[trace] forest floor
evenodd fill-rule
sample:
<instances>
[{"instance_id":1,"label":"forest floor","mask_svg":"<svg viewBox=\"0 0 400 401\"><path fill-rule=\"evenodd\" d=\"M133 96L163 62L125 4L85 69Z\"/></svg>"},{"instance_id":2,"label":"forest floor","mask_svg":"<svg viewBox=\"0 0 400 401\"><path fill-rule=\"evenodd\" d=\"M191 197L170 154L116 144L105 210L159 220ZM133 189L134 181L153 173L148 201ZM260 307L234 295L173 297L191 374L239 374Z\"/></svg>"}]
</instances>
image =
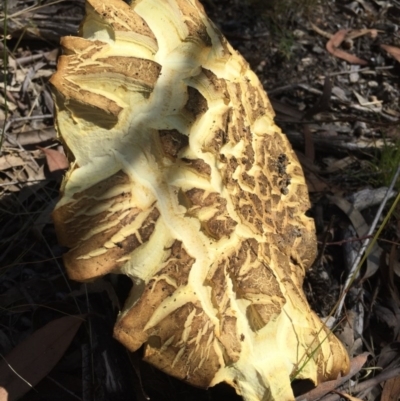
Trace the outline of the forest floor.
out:
<instances>
[{"instance_id":1,"label":"forest floor","mask_svg":"<svg viewBox=\"0 0 400 401\"><path fill-rule=\"evenodd\" d=\"M304 289L312 307L322 317L342 316L336 333L345 344L352 359L352 379L333 383L332 388L340 391L327 394L321 386L307 396L298 395L298 400L397 400L400 396L400 210L397 203L400 180L394 177L400 166L400 2L379 0L285 0L279 1L207 0L205 7L210 17L233 45L245 57L264 85L276 113L276 121L292 142L304 170L310 194L319 243L319 256L306 277ZM130 354L112 338L112 329L118 310L129 289L130 281L106 277L93 283L81 284L67 280L62 263L63 250L58 244L50 215L58 199L60 183L67 164L54 128L53 103L48 80L55 71L61 36L75 34L84 14L84 0L10 0L0 6L3 39L0 43L3 62L0 73L0 128L2 132L0 161L0 354L12 367L20 367L24 380L14 378L8 383L23 401L118 400L191 401L240 400L232 391L223 385L206 391L194 388L165 375L140 361L140 353ZM364 255L362 247L370 240L367 258L357 262L357 254ZM78 314L86 317L80 322L68 317ZM4 361L0 365L0 375L8 368ZM0 401L7 400L0 389ZM2 7L8 5L6 19ZM26 382L38 383L31 388Z\"/></svg>"}]
</instances>

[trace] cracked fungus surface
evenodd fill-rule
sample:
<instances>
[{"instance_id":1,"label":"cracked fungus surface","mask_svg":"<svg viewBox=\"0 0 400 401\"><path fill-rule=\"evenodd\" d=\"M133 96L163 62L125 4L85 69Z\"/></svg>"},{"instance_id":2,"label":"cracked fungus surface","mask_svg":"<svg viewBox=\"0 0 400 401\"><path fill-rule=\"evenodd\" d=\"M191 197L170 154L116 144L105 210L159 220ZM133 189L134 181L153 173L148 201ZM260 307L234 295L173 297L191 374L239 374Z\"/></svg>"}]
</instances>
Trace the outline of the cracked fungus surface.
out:
<instances>
[{"instance_id":1,"label":"cracked fungus surface","mask_svg":"<svg viewBox=\"0 0 400 401\"><path fill-rule=\"evenodd\" d=\"M53 214L60 242L71 249L63 258L70 277L76 280L90 280L111 272L129 275L135 284L115 327L114 336L133 352L145 343L145 360L172 375L200 387L209 387L225 380L246 400L294 400L290 380L308 378L316 384L348 371L348 357L342 346L309 308L301 288L305 271L315 258L316 246L313 221L304 214L310 205L301 167L286 138L273 122L273 111L261 84L246 62L231 46L206 16L197 0L136 0L130 7L121 0L87 0L87 17L80 27L80 37L67 37L62 40L64 55L60 57L57 73L51 78L57 111L57 128L72 163L62 185L62 196Z\"/></svg>"}]
</instances>

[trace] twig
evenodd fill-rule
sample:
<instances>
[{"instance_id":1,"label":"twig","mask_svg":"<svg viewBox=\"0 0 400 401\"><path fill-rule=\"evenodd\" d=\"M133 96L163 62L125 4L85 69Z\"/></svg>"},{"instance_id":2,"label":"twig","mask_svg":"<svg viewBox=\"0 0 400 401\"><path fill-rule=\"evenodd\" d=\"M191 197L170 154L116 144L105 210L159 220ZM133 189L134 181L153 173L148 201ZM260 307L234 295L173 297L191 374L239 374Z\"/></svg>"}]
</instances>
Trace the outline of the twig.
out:
<instances>
[{"instance_id":1,"label":"twig","mask_svg":"<svg viewBox=\"0 0 400 401\"><path fill-rule=\"evenodd\" d=\"M3 129L2 135L3 137L8 134L6 134L11 125L16 122L28 121L33 120L37 120L49 118L53 118L54 116L51 114L45 114L43 115L37 115L12 118L8 120Z\"/></svg>"},{"instance_id":2,"label":"twig","mask_svg":"<svg viewBox=\"0 0 400 401\"><path fill-rule=\"evenodd\" d=\"M31 120L37 120L49 118L53 118L53 115L51 114L44 114L42 115L36 115L20 117L13 118L8 121L11 123L24 121Z\"/></svg>"},{"instance_id":3,"label":"twig","mask_svg":"<svg viewBox=\"0 0 400 401\"><path fill-rule=\"evenodd\" d=\"M374 238L371 236L364 236L362 237L353 237L344 239L339 241L333 242L327 242L324 244L330 246L335 245L341 245L352 242L358 242L368 238ZM317 242L320 243L321 243L321 241Z\"/></svg>"},{"instance_id":4,"label":"twig","mask_svg":"<svg viewBox=\"0 0 400 401\"><path fill-rule=\"evenodd\" d=\"M24 57L21 57L15 60L20 64L18 65L22 65L30 63L41 59L47 57L45 56L51 52L47 52L47 53L36 54Z\"/></svg>"},{"instance_id":5,"label":"twig","mask_svg":"<svg viewBox=\"0 0 400 401\"><path fill-rule=\"evenodd\" d=\"M393 369L387 369L382 372L375 377L369 380L367 380L354 386L347 390L352 393L358 393L364 391L373 387L384 381L388 380L399 375L400 375L400 367ZM326 396L320 399L320 401L337 401L342 397L338 394L331 394L333 395ZM337 390L342 390L348 386L340 386Z\"/></svg>"},{"instance_id":6,"label":"twig","mask_svg":"<svg viewBox=\"0 0 400 401\"><path fill-rule=\"evenodd\" d=\"M6 42L7 34L7 22L5 17L3 25L3 48L4 46L3 55L3 64L4 84L4 88L6 96L4 98L4 121L0 138L0 155L1 153L2 147L5 135L6 127L6 121L8 117L7 91L7 78L8 61L7 56L8 54L6 50L7 48ZM4 15L7 16L8 6L8 2L9 1L5 0L4 5Z\"/></svg>"}]
</instances>

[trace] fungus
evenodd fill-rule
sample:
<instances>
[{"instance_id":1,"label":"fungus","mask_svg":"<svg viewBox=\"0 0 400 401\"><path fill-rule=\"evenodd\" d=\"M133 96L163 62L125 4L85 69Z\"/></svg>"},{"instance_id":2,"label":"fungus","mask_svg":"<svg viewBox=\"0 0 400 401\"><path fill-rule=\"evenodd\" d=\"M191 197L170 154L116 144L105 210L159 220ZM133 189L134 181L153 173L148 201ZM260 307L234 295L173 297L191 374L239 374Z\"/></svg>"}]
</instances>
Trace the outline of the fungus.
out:
<instances>
[{"instance_id":1,"label":"fungus","mask_svg":"<svg viewBox=\"0 0 400 401\"><path fill-rule=\"evenodd\" d=\"M302 290L303 277L317 254L314 221L305 214L310 205L301 167L286 137L274 123L272 108L260 82L240 54L236 52L208 18L198 0L136 0L130 6L121 0L87 0L86 15L78 36L62 38L64 54L59 59L57 73L51 78L57 114L56 123L58 134L66 148L71 164L62 184L61 197L53 214L59 242L70 249L63 258L70 278L86 282L109 273L125 274L133 280L134 286L115 325L114 336L132 352L145 345L144 359L165 372L194 385L205 388L227 381L247 401L269 400L294 401L291 383L293 379L308 379L317 384L348 372L349 363L346 351L310 308Z\"/></svg>"}]
</instances>

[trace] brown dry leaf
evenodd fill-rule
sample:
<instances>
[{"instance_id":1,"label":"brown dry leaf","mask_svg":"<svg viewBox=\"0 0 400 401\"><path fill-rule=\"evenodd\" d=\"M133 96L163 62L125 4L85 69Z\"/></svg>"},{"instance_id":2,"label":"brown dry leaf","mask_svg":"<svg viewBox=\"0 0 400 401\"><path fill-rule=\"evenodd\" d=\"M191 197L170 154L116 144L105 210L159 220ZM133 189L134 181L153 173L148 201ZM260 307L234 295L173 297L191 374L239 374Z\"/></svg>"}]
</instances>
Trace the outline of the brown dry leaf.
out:
<instances>
[{"instance_id":1,"label":"brown dry leaf","mask_svg":"<svg viewBox=\"0 0 400 401\"><path fill-rule=\"evenodd\" d=\"M0 387L0 401L8 401L8 392L2 387Z\"/></svg>"},{"instance_id":2,"label":"brown dry leaf","mask_svg":"<svg viewBox=\"0 0 400 401\"><path fill-rule=\"evenodd\" d=\"M380 47L386 51L399 62L400 62L400 48L393 46L382 44L381 43Z\"/></svg>"},{"instance_id":3,"label":"brown dry leaf","mask_svg":"<svg viewBox=\"0 0 400 401\"><path fill-rule=\"evenodd\" d=\"M361 59L356 56L346 52L338 48L345 38L349 30L343 29L335 33L326 44L327 51L336 57L347 61L352 64L366 65L369 63L365 60Z\"/></svg>"},{"instance_id":4,"label":"brown dry leaf","mask_svg":"<svg viewBox=\"0 0 400 401\"><path fill-rule=\"evenodd\" d=\"M375 98L371 97L371 101L367 99L358 93L357 91L353 90L353 92L357 99L360 105L361 106L366 107L372 111L376 112L380 112L382 109L382 101L379 100Z\"/></svg>"},{"instance_id":5,"label":"brown dry leaf","mask_svg":"<svg viewBox=\"0 0 400 401\"><path fill-rule=\"evenodd\" d=\"M383 388L381 399L381 401L395 401L399 399L400 397L400 376L398 376L393 378L386 381Z\"/></svg>"},{"instance_id":6,"label":"brown dry leaf","mask_svg":"<svg viewBox=\"0 0 400 401\"><path fill-rule=\"evenodd\" d=\"M27 163L20 156L12 155L13 154L10 154L0 157L0 171L2 171L11 168L25 165Z\"/></svg>"},{"instance_id":7,"label":"brown dry leaf","mask_svg":"<svg viewBox=\"0 0 400 401\"><path fill-rule=\"evenodd\" d=\"M39 166L39 168L32 162L25 164L24 170L27 176L27 181L37 183L43 180L45 180L44 166Z\"/></svg>"},{"instance_id":8,"label":"brown dry leaf","mask_svg":"<svg viewBox=\"0 0 400 401\"><path fill-rule=\"evenodd\" d=\"M350 370L349 374L343 377L338 378L338 379L326 382L319 385L314 389L306 393L296 397L296 401L313 401L321 398L350 379L352 377L359 372L367 360L369 353L365 352L352 359L350 363Z\"/></svg>"},{"instance_id":9,"label":"brown dry leaf","mask_svg":"<svg viewBox=\"0 0 400 401\"><path fill-rule=\"evenodd\" d=\"M47 61L54 62L56 61L59 53L59 49L57 46L57 48L51 51L47 52L43 54Z\"/></svg>"},{"instance_id":10,"label":"brown dry leaf","mask_svg":"<svg viewBox=\"0 0 400 401\"><path fill-rule=\"evenodd\" d=\"M393 342L385 347L383 349L379 358L378 362L378 366L382 367L386 367L385 371L392 371L398 366L400 351L400 344L398 341L400 338L398 335L397 342ZM396 376L387 380L383 386L383 389L381 397L381 401L397 401L400 397L400 376Z\"/></svg>"},{"instance_id":11,"label":"brown dry leaf","mask_svg":"<svg viewBox=\"0 0 400 401\"><path fill-rule=\"evenodd\" d=\"M354 157L348 156L341 159L334 161L327 166L324 171L324 172L329 173L331 173L346 169L347 168L352 164L354 163Z\"/></svg>"},{"instance_id":12,"label":"brown dry leaf","mask_svg":"<svg viewBox=\"0 0 400 401\"><path fill-rule=\"evenodd\" d=\"M8 393L8 401L16 400L29 391L50 372L65 352L83 321L83 316L66 316L53 321L36 331L29 337L21 343L16 346L0 363L0 386L4 387Z\"/></svg>"},{"instance_id":13,"label":"brown dry leaf","mask_svg":"<svg viewBox=\"0 0 400 401\"><path fill-rule=\"evenodd\" d=\"M49 128L31 130L17 134L17 140L19 144L23 146L26 145L31 145L47 141L56 137L56 135L54 127L47 127Z\"/></svg>"},{"instance_id":14,"label":"brown dry leaf","mask_svg":"<svg viewBox=\"0 0 400 401\"><path fill-rule=\"evenodd\" d=\"M65 155L58 151L54 149L43 148L38 146L39 149L42 150L46 157L46 159L48 166L50 172L53 172L66 169L69 167L69 163Z\"/></svg>"},{"instance_id":15,"label":"brown dry leaf","mask_svg":"<svg viewBox=\"0 0 400 401\"><path fill-rule=\"evenodd\" d=\"M298 110L294 107L285 103L279 101L275 99L271 99L271 103L274 110L276 114L278 120L282 122L289 122L298 121L302 119L304 115L304 113Z\"/></svg>"}]
</instances>

